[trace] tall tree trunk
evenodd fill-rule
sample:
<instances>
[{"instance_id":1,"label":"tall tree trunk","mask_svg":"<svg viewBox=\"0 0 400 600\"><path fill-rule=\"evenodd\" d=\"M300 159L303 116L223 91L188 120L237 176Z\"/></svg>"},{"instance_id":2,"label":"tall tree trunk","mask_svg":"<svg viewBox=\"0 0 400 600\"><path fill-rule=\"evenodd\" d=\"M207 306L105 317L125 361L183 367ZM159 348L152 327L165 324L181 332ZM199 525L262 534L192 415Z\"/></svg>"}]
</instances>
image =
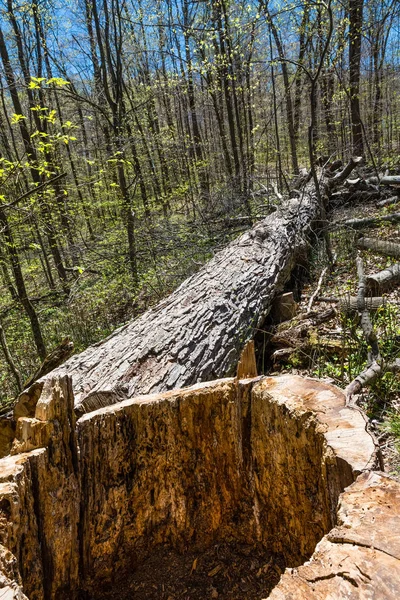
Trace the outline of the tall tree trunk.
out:
<instances>
[{"instance_id":1,"label":"tall tree trunk","mask_svg":"<svg viewBox=\"0 0 400 600\"><path fill-rule=\"evenodd\" d=\"M90 7L86 12L91 25L92 16L95 27L97 47L100 55L99 68L100 83L112 115L113 145L118 154L117 171L118 183L123 202L125 220L128 242L128 260L134 286L138 281L135 235L135 217L125 171L125 151L123 143L123 125L127 126L125 106L123 96L124 85L122 70L122 55L121 46L122 42L120 26L121 18L119 3L114 4L110 15L106 1L103 2L105 17L103 27L99 17L96 0L92 0ZM133 158L137 176L145 194L146 192L142 178L137 172L138 164L138 159L133 139L131 139L131 146L134 150ZM109 20L111 15L112 21L112 28ZM146 199L143 204L146 206Z\"/></svg>"},{"instance_id":2,"label":"tall tree trunk","mask_svg":"<svg viewBox=\"0 0 400 600\"><path fill-rule=\"evenodd\" d=\"M281 65L285 94L286 111L287 123L290 147L292 169L294 174L298 174L299 172L294 124L291 90L288 67L283 47L279 33L272 19L268 6L268 2L262 0L263 5L267 18L269 26L273 35L279 58Z\"/></svg>"},{"instance_id":3,"label":"tall tree trunk","mask_svg":"<svg viewBox=\"0 0 400 600\"><path fill-rule=\"evenodd\" d=\"M10 369L13 374L16 381L18 392L22 392L22 380L20 372L12 356L8 346L3 326L0 320L0 345L2 349L5 359Z\"/></svg>"},{"instance_id":4,"label":"tall tree trunk","mask_svg":"<svg viewBox=\"0 0 400 600\"><path fill-rule=\"evenodd\" d=\"M363 134L360 110L360 73L361 51L362 32L363 20L363 0L349 0L349 80L350 106L352 137L352 147L353 155L360 156L364 154Z\"/></svg>"},{"instance_id":5,"label":"tall tree trunk","mask_svg":"<svg viewBox=\"0 0 400 600\"><path fill-rule=\"evenodd\" d=\"M231 95L231 86L229 80L230 78L227 65L227 56L225 39L226 35L225 29L223 25L222 11L220 2L213 2L213 6L214 18L218 34L219 43L217 53L218 69L223 89L228 123L228 127L233 157L234 169L236 185L239 190L242 190L241 172L238 145L235 128L235 120L232 96Z\"/></svg>"},{"instance_id":6,"label":"tall tree trunk","mask_svg":"<svg viewBox=\"0 0 400 600\"><path fill-rule=\"evenodd\" d=\"M302 67L304 60L306 49L306 29L309 22L309 6L307 2L304 7L302 19L299 34L299 43L298 66L295 78L294 112L294 122L293 126L294 130L294 135L297 148L297 144L299 133L301 105L301 97L304 78L304 73Z\"/></svg>"},{"instance_id":7,"label":"tall tree trunk","mask_svg":"<svg viewBox=\"0 0 400 600\"><path fill-rule=\"evenodd\" d=\"M323 69L321 73L321 100L324 112L327 135L327 148L330 155L334 155L336 151L336 134L333 111L332 104L333 106L334 88L334 81L333 72L329 69Z\"/></svg>"},{"instance_id":8,"label":"tall tree trunk","mask_svg":"<svg viewBox=\"0 0 400 600\"><path fill-rule=\"evenodd\" d=\"M6 246L16 286L18 297L29 319L36 347L40 358L44 360L46 353L45 343L43 338L39 321L35 310L28 296L20 262L10 226L4 209L0 207L0 222L6 242Z\"/></svg>"},{"instance_id":9,"label":"tall tree trunk","mask_svg":"<svg viewBox=\"0 0 400 600\"><path fill-rule=\"evenodd\" d=\"M195 158L196 156L196 170L198 174L199 181L200 193L204 203L207 204L209 200L209 185L207 175L207 170L204 164L205 159L202 148L202 142L197 112L195 96L195 90L193 78L193 73L192 58L190 44L190 29L191 25L189 17L189 5L188 0L183 0L183 32L185 43L185 56L187 68L187 85L188 103L192 128L192 136Z\"/></svg>"}]
</instances>

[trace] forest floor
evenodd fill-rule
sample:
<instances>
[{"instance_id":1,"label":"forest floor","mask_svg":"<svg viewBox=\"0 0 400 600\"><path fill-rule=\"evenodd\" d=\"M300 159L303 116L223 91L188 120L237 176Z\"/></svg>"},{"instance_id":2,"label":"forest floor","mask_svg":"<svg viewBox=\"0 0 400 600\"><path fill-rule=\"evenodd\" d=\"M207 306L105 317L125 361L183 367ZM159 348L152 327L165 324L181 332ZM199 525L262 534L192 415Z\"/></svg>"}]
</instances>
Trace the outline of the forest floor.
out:
<instances>
[{"instance_id":1,"label":"forest floor","mask_svg":"<svg viewBox=\"0 0 400 600\"><path fill-rule=\"evenodd\" d=\"M366 366L367 348L355 314L352 318L337 310L333 318L317 327L317 341L308 356L300 357L295 354L273 366L274 374L285 372L321 378L344 389ZM362 257L366 275L375 273L395 263L396 259L378 255L368 251L357 250L356 239L363 236L400 243L400 234L398 226L381 222L377 227L358 231L343 228L331 234L333 250L336 255L336 265L332 271L326 271L318 298L344 298L357 295L358 282L355 262L357 255ZM370 420L370 428L380 443L386 472L400 481L400 374L387 373L370 387L363 389L356 402L365 412ZM400 357L400 289L396 286L392 291L383 294L384 304L371 316L378 338L381 354L384 359L393 360ZM333 211L331 222L356 218L377 217L399 211L398 204L383 208L377 208L374 201L361 204L341 207ZM316 289L321 272L327 265L325 255L314 255L310 281L303 287L297 313L306 313L310 298ZM317 300L312 307L315 312L322 313L331 308L334 304Z\"/></svg>"},{"instance_id":2,"label":"forest floor","mask_svg":"<svg viewBox=\"0 0 400 600\"><path fill-rule=\"evenodd\" d=\"M267 597L280 578L285 566L282 558L274 556L258 545L225 544L215 545L204 551L181 554L171 550L162 548L155 552L131 575L108 592L92 597L91 600L180 600L203 600L208 599L231 600L258 600L263 597Z\"/></svg>"}]
</instances>

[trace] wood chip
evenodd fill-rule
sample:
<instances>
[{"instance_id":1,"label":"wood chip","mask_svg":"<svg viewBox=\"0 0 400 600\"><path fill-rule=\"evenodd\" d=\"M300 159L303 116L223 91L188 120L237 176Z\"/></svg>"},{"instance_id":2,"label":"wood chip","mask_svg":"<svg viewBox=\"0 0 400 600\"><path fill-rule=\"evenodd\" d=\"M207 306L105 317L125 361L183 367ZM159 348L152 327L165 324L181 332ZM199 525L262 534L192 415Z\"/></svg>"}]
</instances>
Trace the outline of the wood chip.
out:
<instances>
[{"instance_id":1,"label":"wood chip","mask_svg":"<svg viewBox=\"0 0 400 600\"><path fill-rule=\"evenodd\" d=\"M196 558L193 562L191 570L191 575L197 568L198 558Z\"/></svg>"},{"instance_id":2,"label":"wood chip","mask_svg":"<svg viewBox=\"0 0 400 600\"><path fill-rule=\"evenodd\" d=\"M220 572L223 567L222 565L218 565L208 573L208 576L211 577L215 576L216 574Z\"/></svg>"}]
</instances>

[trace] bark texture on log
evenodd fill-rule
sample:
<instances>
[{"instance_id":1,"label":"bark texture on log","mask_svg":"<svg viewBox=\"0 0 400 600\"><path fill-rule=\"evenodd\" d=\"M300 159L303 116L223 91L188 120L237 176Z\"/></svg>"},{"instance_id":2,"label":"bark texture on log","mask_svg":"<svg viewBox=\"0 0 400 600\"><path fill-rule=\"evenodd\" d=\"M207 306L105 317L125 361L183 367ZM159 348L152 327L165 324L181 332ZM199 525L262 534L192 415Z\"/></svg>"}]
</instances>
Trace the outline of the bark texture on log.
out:
<instances>
[{"instance_id":1,"label":"bark texture on log","mask_svg":"<svg viewBox=\"0 0 400 600\"><path fill-rule=\"evenodd\" d=\"M385 176L381 178L381 182L380 182L382 185L395 186L395 187L400 186L400 176L396 175L397 176Z\"/></svg>"},{"instance_id":2,"label":"bark texture on log","mask_svg":"<svg viewBox=\"0 0 400 600\"><path fill-rule=\"evenodd\" d=\"M349 296L351 297L346 297L339 300L339 310L346 314L350 314L354 313L358 311L358 306L357 304L358 300L356 296L355 297ZM371 311L375 311L384 304L384 298L379 296L375 297L365 297L365 306L367 310Z\"/></svg>"},{"instance_id":3,"label":"bark texture on log","mask_svg":"<svg viewBox=\"0 0 400 600\"><path fill-rule=\"evenodd\" d=\"M300 200L289 200L285 207L264 220L220 252L196 274L187 280L170 296L156 307L118 330L102 342L73 357L52 373L56 375L70 374L73 380L77 413L81 414L140 394L167 390L234 374L242 349L269 312L272 301L282 290L300 254L304 254L305 240L311 224L319 215L318 203L312 184L308 184Z\"/></svg>"},{"instance_id":4,"label":"bark texture on log","mask_svg":"<svg viewBox=\"0 0 400 600\"><path fill-rule=\"evenodd\" d=\"M394 287L400 283L400 263L397 263L377 273L367 276L366 279L367 290L373 294L376 295L385 291L391 290Z\"/></svg>"}]
</instances>

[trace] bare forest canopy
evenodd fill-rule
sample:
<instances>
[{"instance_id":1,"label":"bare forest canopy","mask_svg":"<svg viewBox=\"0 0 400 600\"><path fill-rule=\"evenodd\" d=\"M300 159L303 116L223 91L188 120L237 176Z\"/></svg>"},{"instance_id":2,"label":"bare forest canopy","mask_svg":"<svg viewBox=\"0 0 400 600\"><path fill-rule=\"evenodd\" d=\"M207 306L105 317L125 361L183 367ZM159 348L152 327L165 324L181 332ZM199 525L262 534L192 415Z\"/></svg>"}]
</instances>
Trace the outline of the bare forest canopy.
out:
<instances>
[{"instance_id":1,"label":"bare forest canopy","mask_svg":"<svg viewBox=\"0 0 400 600\"><path fill-rule=\"evenodd\" d=\"M361 155L374 169L397 173L400 138L400 3L396 0L319 0L303 2L252 0L248 2L169 0L84 0L15 2L0 1L0 400L15 396L51 350L69 335L81 351L164 297L217 251L255 221L268 215L288 192L293 177L310 168L316 182L316 166Z\"/></svg>"}]
</instances>

